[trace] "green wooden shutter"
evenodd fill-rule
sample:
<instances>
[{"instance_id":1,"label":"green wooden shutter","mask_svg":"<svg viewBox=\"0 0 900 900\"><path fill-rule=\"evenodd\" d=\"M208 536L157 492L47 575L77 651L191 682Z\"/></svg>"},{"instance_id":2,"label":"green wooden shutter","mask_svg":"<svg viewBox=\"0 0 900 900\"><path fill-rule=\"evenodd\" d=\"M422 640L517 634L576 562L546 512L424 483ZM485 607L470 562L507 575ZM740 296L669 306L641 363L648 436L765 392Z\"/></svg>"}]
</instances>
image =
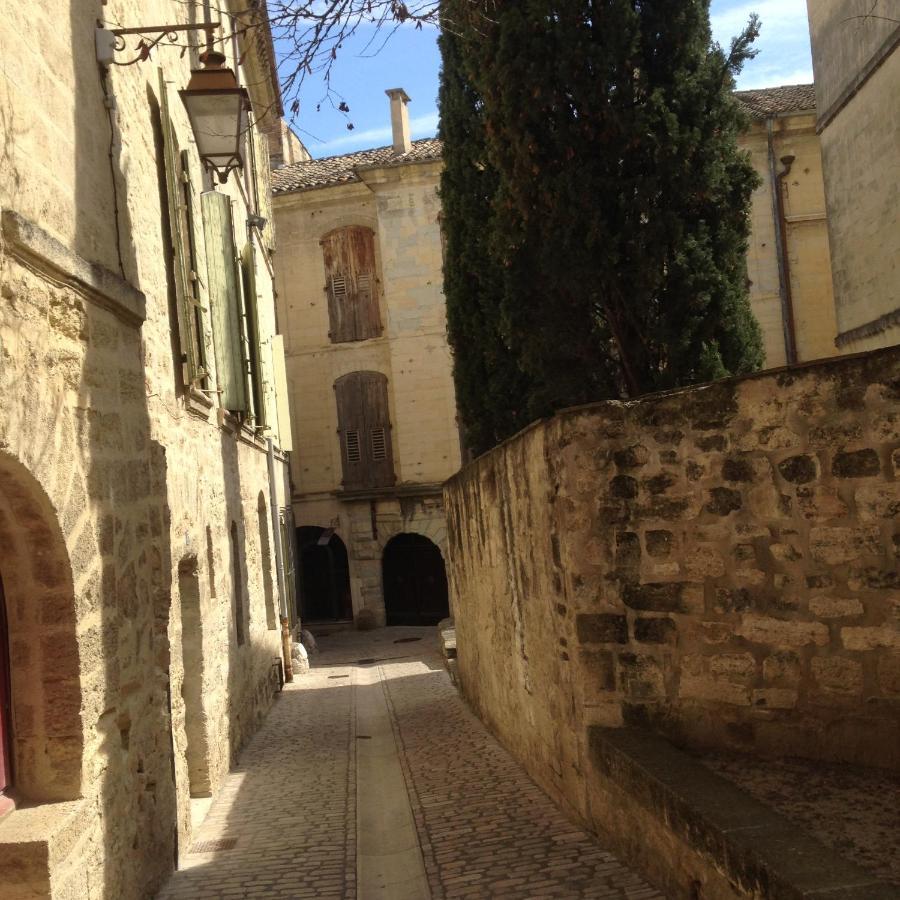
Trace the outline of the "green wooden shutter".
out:
<instances>
[{"instance_id":1,"label":"green wooden shutter","mask_svg":"<svg viewBox=\"0 0 900 900\"><path fill-rule=\"evenodd\" d=\"M201 206L207 255L207 276L219 388L222 406L232 411L249 411L244 348L245 342L240 284L234 239L231 200L227 195L214 191L201 193Z\"/></svg>"},{"instance_id":2,"label":"green wooden shutter","mask_svg":"<svg viewBox=\"0 0 900 900\"><path fill-rule=\"evenodd\" d=\"M255 128L254 132L257 142L256 163L255 172L257 183L257 194L259 201L258 214L266 219L266 224L262 232L262 244L270 252L275 249L274 215L271 192L271 174L269 158L268 142L265 135Z\"/></svg>"},{"instance_id":3,"label":"green wooden shutter","mask_svg":"<svg viewBox=\"0 0 900 900\"><path fill-rule=\"evenodd\" d=\"M248 371L255 424L258 428L265 428L266 422L265 401L263 383L263 350L259 324L256 276L256 250L252 241L246 244L242 252L242 260L245 314L246 356L248 363Z\"/></svg>"},{"instance_id":4,"label":"green wooden shutter","mask_svg":"<svg viewBox=\"0 0 900 900\"><path fill-rule=\"evenodd\" d=\"M159 69L159 96L161 127L163 138L165 177L171 244L175 274L175 285L183 380L186 385L199 383L207 376L202 326L198 329L196 312L200 304L196 281L192 279L190 223L185 210L185 198L190 196L182 180L182 167L175 134L171 121L163 70Z\"/></svg>"}]
</instances>

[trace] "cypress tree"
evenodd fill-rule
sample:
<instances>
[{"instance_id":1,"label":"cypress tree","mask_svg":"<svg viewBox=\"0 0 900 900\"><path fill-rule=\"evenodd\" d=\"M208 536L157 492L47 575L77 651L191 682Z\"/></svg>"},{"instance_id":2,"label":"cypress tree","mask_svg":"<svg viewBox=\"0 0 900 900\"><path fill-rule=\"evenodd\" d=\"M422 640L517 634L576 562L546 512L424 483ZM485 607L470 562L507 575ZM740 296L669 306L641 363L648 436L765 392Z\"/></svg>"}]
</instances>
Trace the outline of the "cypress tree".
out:
<instances>
[{"instance_id":1,"label":"cypress tree","mask_svg":"<svg viewBox=\"0 0 900 900\"><path fill-rule=\"evenodd\" d=\"M482 453L529 422L527 382L504 335L501 319L503 280L490 254L493 198L497 188L497 174L487 161L481 99L462 71L460 39L451 26L443 30L440 37L442 60L439 97L441 137L444 143L444 166L441 177L442 227L444 242L444 277L449 341L453 351L456 394L467 446L475 453Z\"/></svg>"},{"instance_id":2,"label":"cypress tree","mask_svg":"<svg viewBox=\"0 0 900 900\"><path fill-rule=\"evenodd\" d=\"M483 101L481 111L489 166L496 174L489 235L493 259L504 276L499 305L501 328L529 379L528 412L536 417L565 405L631 395L753 371L763 362L761 334L749 307L745 263L749 226L748 207L757 178L736 140L746 123L733 94L734 76L749 57L758 26L754 18L727 53L711 43L708 0L519 0L515 3L481 0L458 11L459 48L465 76ZM445 155L452 152L453 135L446 133Z\"/></svg>"}]
</instances>

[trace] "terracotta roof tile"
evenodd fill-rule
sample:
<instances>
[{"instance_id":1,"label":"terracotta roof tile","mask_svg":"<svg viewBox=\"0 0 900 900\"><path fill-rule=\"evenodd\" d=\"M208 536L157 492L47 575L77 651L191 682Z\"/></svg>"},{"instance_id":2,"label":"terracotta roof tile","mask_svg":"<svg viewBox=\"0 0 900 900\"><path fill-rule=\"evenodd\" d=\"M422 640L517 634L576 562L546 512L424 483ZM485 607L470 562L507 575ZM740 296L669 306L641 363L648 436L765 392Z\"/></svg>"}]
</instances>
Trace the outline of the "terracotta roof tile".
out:
<instances>
[{"instance_id":1,"label":"terracotta roof tile","mask_svg":"<svg viewBox=\"0 0 900 900\"><path fill-rule=\"evenodd\" d=\"M287 165L274 170L272 174L273 192L279 194L304 191L360 181L358 169L399 166L404 164L441 159L442 143L437 137L412 141L412 148L408 153L396 155L391 146L383 147ZM757 119L772 115L815 110L816 106L814 84L801 84L735 92L735 96L744 106L751 117Z\"/></svg>"},{"instance_id":2,"label":"terracotta roof tile","mask_svg":"<svg viewBox=\"0 0 900 900\"><path fill-rule=\"evenodd\" d=\"M799 84L735 92L735 96L744 106L751 117L758 119L774 115L805 111L813 111L817 108L814 84Z\"/></svg>"}]
</instances>

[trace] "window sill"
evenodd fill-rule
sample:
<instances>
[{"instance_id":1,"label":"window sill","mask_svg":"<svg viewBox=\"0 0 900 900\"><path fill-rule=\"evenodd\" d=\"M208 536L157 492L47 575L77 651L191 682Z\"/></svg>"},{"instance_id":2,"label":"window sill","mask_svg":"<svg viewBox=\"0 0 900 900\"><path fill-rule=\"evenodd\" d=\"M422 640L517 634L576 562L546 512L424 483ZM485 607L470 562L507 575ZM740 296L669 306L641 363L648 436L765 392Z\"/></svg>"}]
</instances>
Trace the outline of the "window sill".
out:
<instances>
[{"instance_id":1,"label":"window sill","mask_svg":"<svg viewBox=\"0 0 900 900\"><path fill-rule=\"evenodd\" d=\"M214 400L209 396L196 388L192 387L186 391L184 397L186 407L188 411L204 418L208 418L210 412L215 405Z\"/></svg>"}]
</instances>

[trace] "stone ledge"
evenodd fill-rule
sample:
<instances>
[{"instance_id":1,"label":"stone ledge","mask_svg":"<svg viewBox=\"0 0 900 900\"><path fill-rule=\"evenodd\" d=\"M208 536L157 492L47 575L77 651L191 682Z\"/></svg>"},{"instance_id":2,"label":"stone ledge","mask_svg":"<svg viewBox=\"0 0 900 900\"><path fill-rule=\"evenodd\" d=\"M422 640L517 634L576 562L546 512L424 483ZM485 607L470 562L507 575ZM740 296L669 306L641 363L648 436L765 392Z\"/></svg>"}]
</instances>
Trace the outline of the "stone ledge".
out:
<instances>
[{"instance_id":1,"label":"stone ledge","mask_svg":"<svg viewBox=\"0 0 900 900\"><path fill-rule=\"evenodd\" d=\"M50 896L51 877L65 866L65 862L90 823L85 800L77 800L20 806L0 821L0 871L4 888L13 887L32 892L33 896Z\"/></svg>"},{"instance_id":2,"label":"stone ledge","mask_svg":"<svg viewBox=\"0 0 900 900\"><path fill-rule=\"evenodd\" d=\"M106 268L81 257L35 223L13 210L3 209L0 213L0 225L4 242L8 245L10 253L40 274L56 280L76 290L89 300L106 309L127 324L140 327L146 318L146 296L124 279Z\"/></svg>"},{"instance_id":3,"label":"stone ledge","mask_svg":"<svg viewBox=\"0 0 900 900\"><path fill-rule=\"evenodd\" d=\"M797 825L761 803L654 734L629 728L613 729L593 725L587 732L591 759L598 772L652 817L662 830L688 848L702 868L714 869L717 882L725 878L737 897L764 897L768 900L897 900L897 887L878 879L798 829ZM695 884L678 885L679 895L707 897Z\"/></svg>"}]
</instances>

